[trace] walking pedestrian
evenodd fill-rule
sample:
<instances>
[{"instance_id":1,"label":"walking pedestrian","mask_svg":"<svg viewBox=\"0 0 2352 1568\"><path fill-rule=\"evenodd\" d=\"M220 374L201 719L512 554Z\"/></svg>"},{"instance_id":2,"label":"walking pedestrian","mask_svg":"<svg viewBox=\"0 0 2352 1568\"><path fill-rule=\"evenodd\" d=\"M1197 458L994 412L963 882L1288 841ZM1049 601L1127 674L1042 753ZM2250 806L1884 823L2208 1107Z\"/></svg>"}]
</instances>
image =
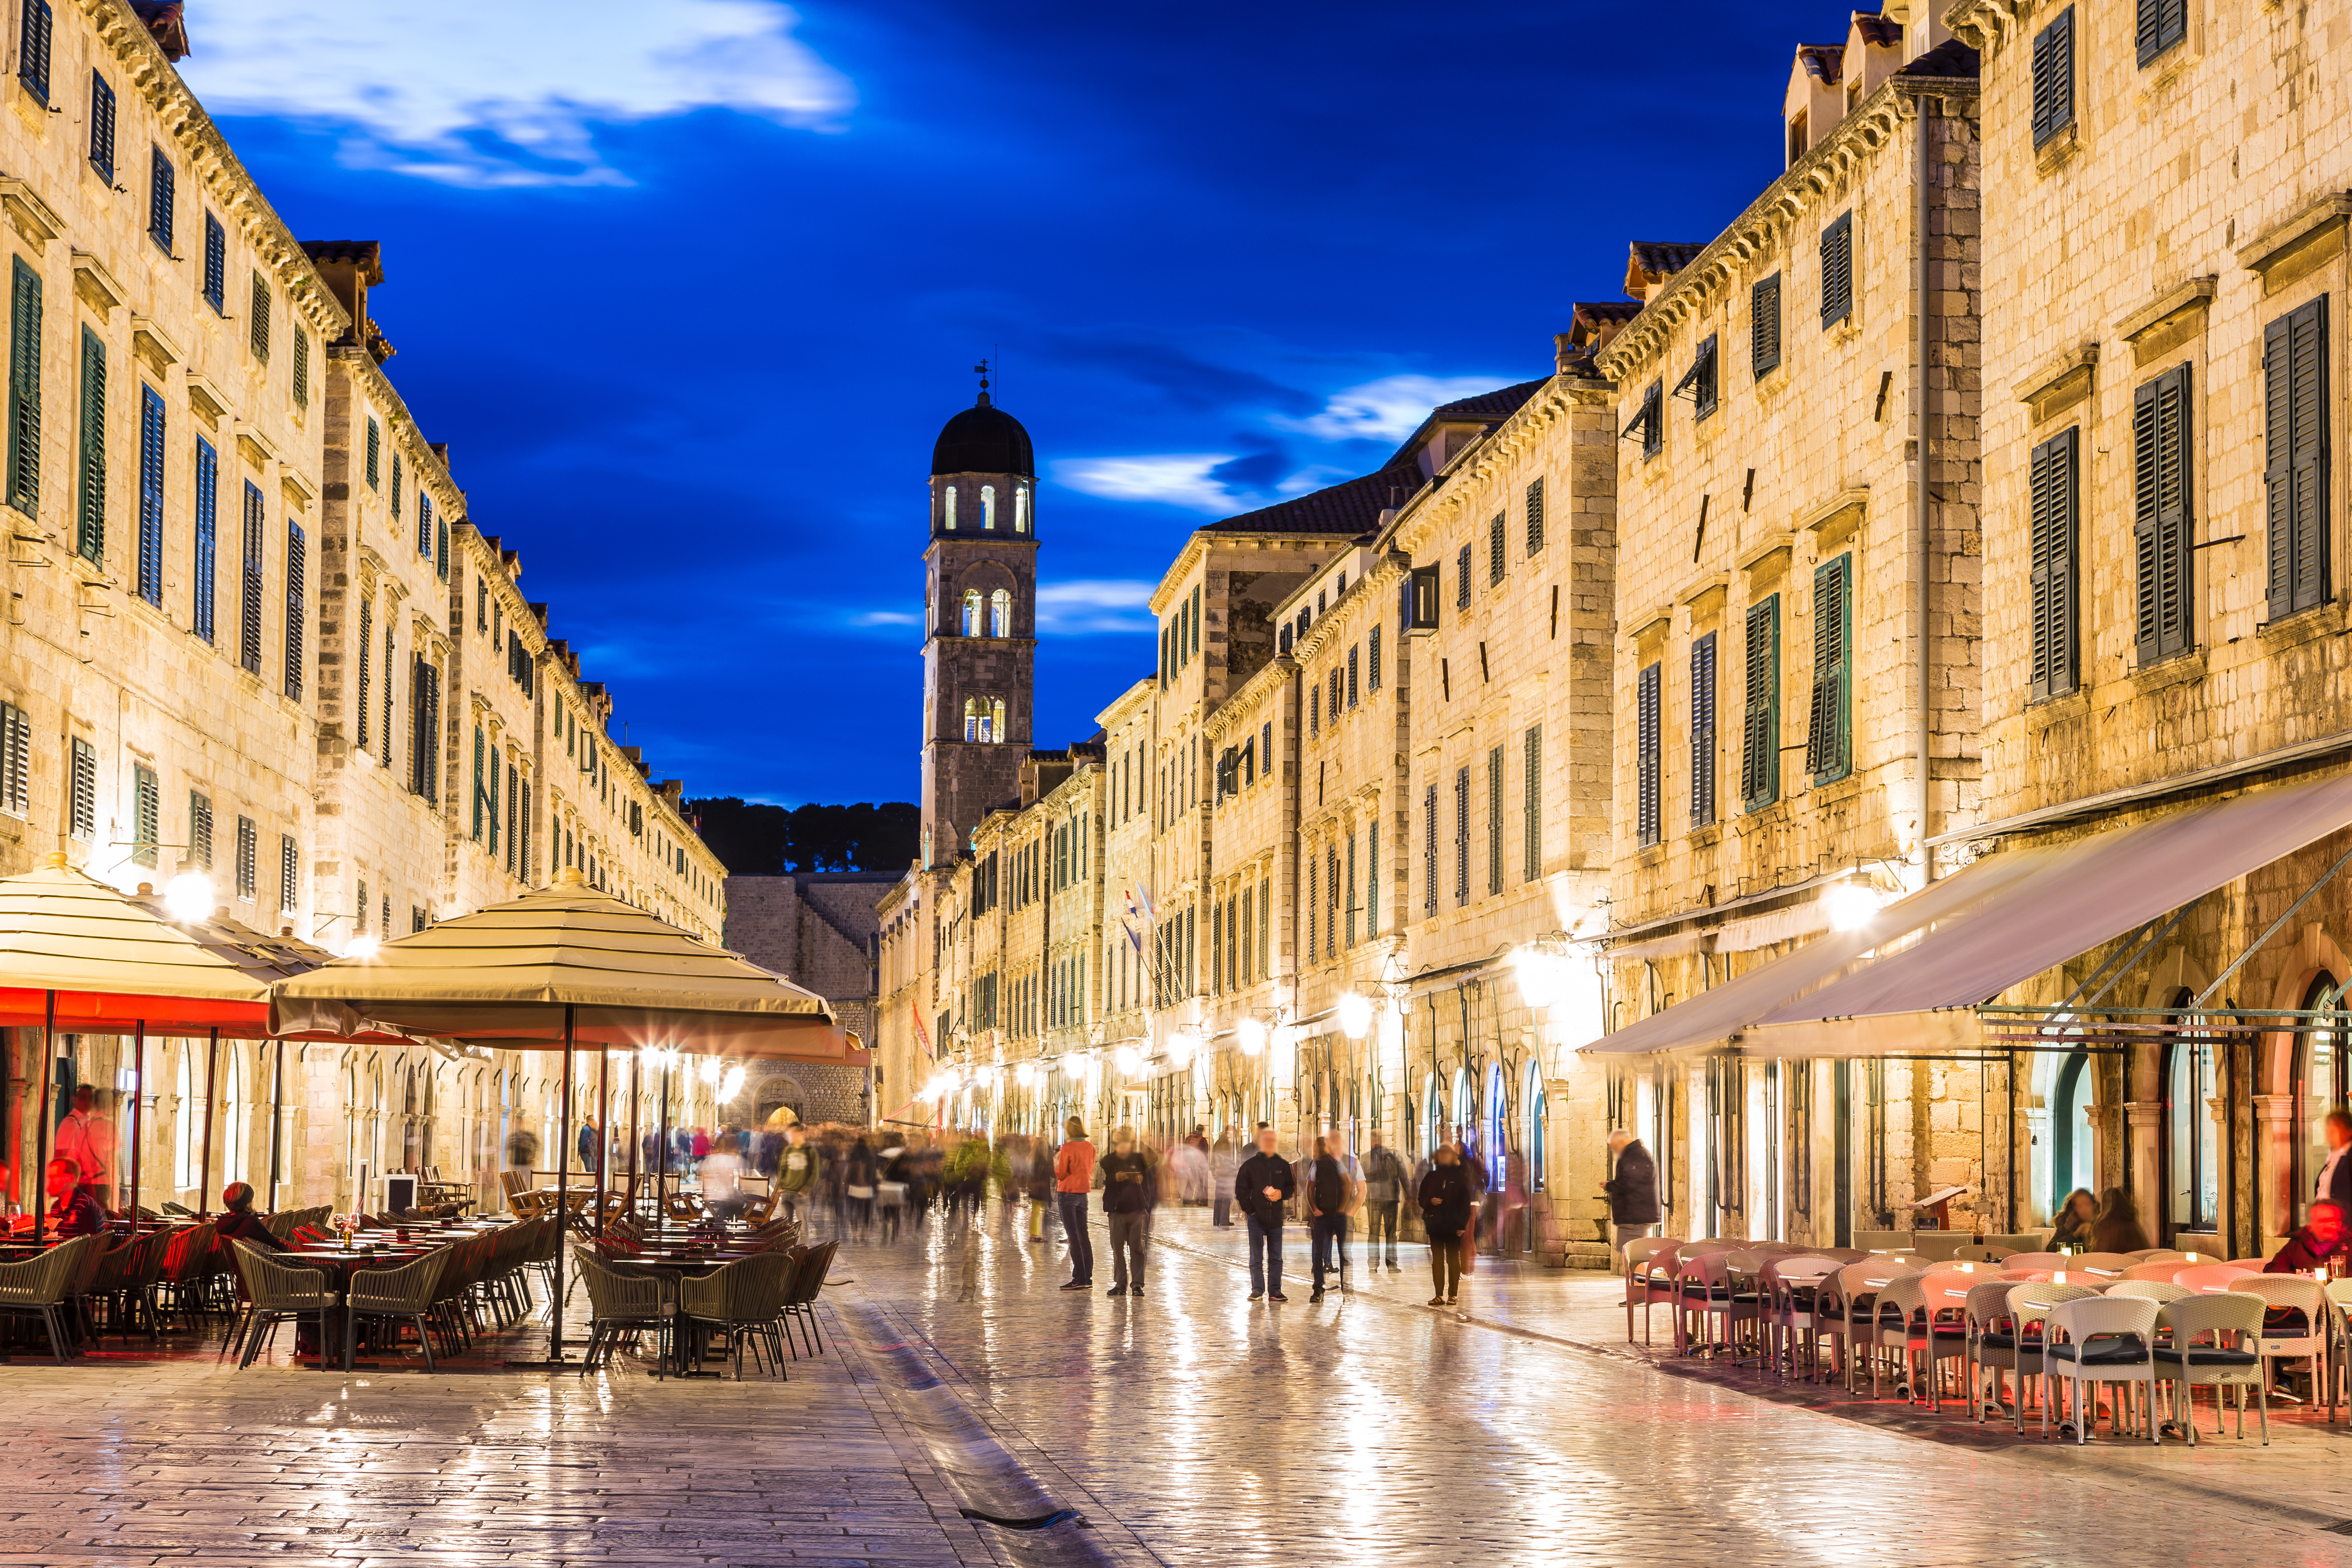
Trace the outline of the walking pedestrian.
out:
<instances>
[{"instance_id":1,"label":"walking pedestrian","mask_svg":"<svg viewBox=\"0 0 2352 1568\"><path fill-rule=\"evenodd\" d=\"M1269 1123L1259 1122L1256 1132L1257 1151L1239 1166L1233 1184L1233 1194L1246 1215L1252 1286L1251 1301L1269 1295L1274 1301L1286 1300L1281 1289L1282 1233L1286 1204L1297 1188L1291 1165L1278 1154L1278 1136Z\"/></svg>"},{"instance_id":2,"label":"walking pedestrian","mask_svg":"<svg viewBox=\"0 0 2352 1568\"><path fill-rule=\"evenodd\" d=\"M1213 1194L1213 1227L1231 1227L1235 1177L1239 1163L1239 1155L1230 1131L1220 1134L1210 1152L1210 1174Z\"/></svg>"},{"instance_id":3,"label":"walking pedestrian","mask_svg":"<svg viewBox=\"0 0 2352 1568\"><path fill-rule=\"evenodd\" d=\"M1029 1180L1026 1194L1029 1201L1029 1225L1027 1240L1032 1244L1044 1245L1045 1238L1045 1223L1054 1205L1055 1158L1044 1149L1041 1139L1038 1146L1032 1151Z\"/></svg>"},{"instance_id":4,"label":"walking pedestrian","mask_svg":"<svg viewBox=\"0 0 2352 1568\"><path fill-rule=\"evenodd\" d=\"M1337 1273L1345 1281L1348 1216L1361 1201L1362 1186L1355 1178L1353 1159L1345 1152L1344 1135L1336 1129L1316 1140L1314 1157L1309 1167L1308 1195L1313 1283L1310 1302L1324 1297L1326 1273Z\"/></svg>"},{"instance_id":5,"label":"walking pedestrian","mask_svg":"<svg viewBox=\"0 0 2352 1568\"><path fill-rule=\"evenodd\" d=\"M1095 1258L1087 1220L1087 1202L1097 1162L1096 1147L1087 1140L1082 1120L1073 1115L1065 1123L1066 1140L1056 1152L1054 1169L1061 1219L1073 1271L1072 1279L1059 1288L1065 1290L1090 1289Z\"/></svg>"},{"instance_id":6,"label":"walking pedestrian","mask_svg":"<svg viewBox=\"0 0 2352 1568\"><path fill-rule=\"evenodd\" d=\"M1370 1134L1370 1147L1361 1162L1368 1226L1367 1252L1369 1267L1378 1267L1381 1261L1377 1256L1385 1236L1385 1266L1391 1271L1401 1271L1398 1257L1398 1231L1400 1212L1407 1178L1405 1167L1395 1152L1385 1146L1381 1133L1376 1130Z\"/></svg>"},{"instance_id":7,"label":"walking pedestrian","mask_svg":"<svg viewBox=\"0 0 2352 1568\"><path fill-rule=\"evenodd\" d=\"M876 1185L876 1199L879 1220L880 1241L887 1244L896 1241L900 1232L902 1218L908 1199L910 1155L903 1146L894 1146L882 1151Z\"/></svg>"},{"instance_id":8,"label":"walking pedestrian","mask_svg":"<svg viewBox=\"0 0 2352 1568\"><path fill-rule=\"evenodd\" d=\"M1454 1145L1442 1143L1436 1151L1435 1162L1420 1184L1418 1197L1423 1226L1430 1239L1432 1270L1435 1291L1429 1303L1432 1307L1453 1305L1456 1301L1466 1245L1465 1234L1475 1215L1475 1198L1469 1173Z\"/></svg>"},{"instance_id":9,"label":"walking pedestrian","mask_svg":"<svg viewBox=\"0 0 2352 1568\"><path fill-rule=\"evenodd\" d=\"M816 1149L809 1143L805 1128L794 1123L785 1133L787 1142L777 1163L776 1185L782 1195L786 1216L798 1220L802 1204L809 1197L818 1179L818 1157Z\"/></svg>"},{"instance_id":10,"label":"walking pedestrian","mask_svg":"<svg viewBox=\"0 0 2352 1568\"><path fill-rule=\"evenodd\" d=\"M1612 1247L1621 1264L1629 1241L1653 1235L1662 1216L1654 1161L1649 1152L1629 1130L1621 1127L1611 1131L1607 1142L1612 1159L1612 1174L1600 1189L1610 1204Z\"/></svg>"},{"instance_id":11,"label":"walking pedestrian","mask_svg":"<svg viewBox=\"0 0 2352 1568\"><path fill-rule=\"evenodd\" d=\"M850 1205L850 1223L856 1237L862 1242L866 1238L872 1218L877 1171L875 1151L866 1139L861 1136L852 1143L847 1156L845 1192Z\"/></svg>"},{"instance_id":12,"label":"walking pedestrian","mask_svg":"<svg viewBox=\"0 0 2352 1568\"><path fill-rule=\"evenodd\" d=\"M1132 1131L1121 1126L1112 1136L1112 1152L1101 1160L1103 1177L1103 1206L1108 1221L1113 1263L1113 1282L1108 1296L1142 1296L1150 1212L1154 1197L1157 1173L1148 1154L1139 1149Z\"/></svg>"}]
</instances>

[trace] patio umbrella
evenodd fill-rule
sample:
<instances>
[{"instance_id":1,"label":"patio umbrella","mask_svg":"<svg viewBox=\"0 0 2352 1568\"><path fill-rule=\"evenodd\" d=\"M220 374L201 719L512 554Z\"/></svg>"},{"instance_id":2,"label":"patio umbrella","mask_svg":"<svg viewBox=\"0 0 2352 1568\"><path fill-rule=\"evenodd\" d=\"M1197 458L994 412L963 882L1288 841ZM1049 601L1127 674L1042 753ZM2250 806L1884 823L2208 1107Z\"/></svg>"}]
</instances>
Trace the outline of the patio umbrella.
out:
<instances>
[{"instance_id":1,"label":"patio umbrella","mask_svg":"<svg viewBox=\"0 0 2352 1568\"><path fill-rule=\"evenodd\" d=\"M563 1053L562 1119L558 1163L558 1215L566 1213L572 1134L574 1048L673 1047L731 1058L847 1064L866 1059L843 1035L825 1000L616 898L591 889L577 868L566 868L554 886L386 943L371 956L342 959L273 986L270 1008L278 1030L331 1032L361 1016L415 1033L447 1036L499 1049L561 1049ZM562 1248L557 1248L549 1363L562 1363Z\"/></svg>"}]
</instances>

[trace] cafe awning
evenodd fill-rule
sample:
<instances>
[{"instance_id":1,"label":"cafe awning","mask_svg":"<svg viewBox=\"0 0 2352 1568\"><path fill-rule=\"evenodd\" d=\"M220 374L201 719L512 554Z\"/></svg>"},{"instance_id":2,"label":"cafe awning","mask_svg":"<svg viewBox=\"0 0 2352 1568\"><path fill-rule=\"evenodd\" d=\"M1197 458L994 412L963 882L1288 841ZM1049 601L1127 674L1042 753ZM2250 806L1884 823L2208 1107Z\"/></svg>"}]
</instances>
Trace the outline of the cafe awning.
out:
<instances>
[{"instance_id":1,"label":"cafe awning","mask_svg":"<svg viewBox=\"0 0 2352 1568\"><path fill-rule=\"evenodd\" d=\"M0 1025L40 1025L54 992L56 1027L66 1032L127 1032L142 1023L152 1035L222 1033L252 1037L267 1032L268 986L289 973L268 955L173 923L152 908L54 855L46 867L0 881Z\"/></svg>"},{"instance_id":2,"label":"cafe awning","mask_svg":"<svg viewBox=\"0 0 2352 1568\"><path fill-rule=\"evenodd\" d=\"M2255 792L2061 844L2004 848L1878 912L1861 931L1832 934L1605 1038L1588 1050L1648 1052L1715 1049L1758 1057L1848 1057L1974 1049L1980 1042L1973 1009L1999 994L2352 825L2352 774L2285 788Z\"/></svg>"}]
</instances>

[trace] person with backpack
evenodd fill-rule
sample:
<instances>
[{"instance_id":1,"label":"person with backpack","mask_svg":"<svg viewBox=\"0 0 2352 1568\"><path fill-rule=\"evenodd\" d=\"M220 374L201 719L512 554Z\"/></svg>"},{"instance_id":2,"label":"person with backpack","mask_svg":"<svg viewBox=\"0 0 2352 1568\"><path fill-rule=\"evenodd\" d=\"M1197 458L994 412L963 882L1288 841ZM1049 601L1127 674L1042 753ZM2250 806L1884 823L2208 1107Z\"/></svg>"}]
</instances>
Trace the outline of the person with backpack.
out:
<instances>
[{"instance_id":1,"label":"person with backpack","mask_svg":"<svg viewBox=\"0 0 2352 1568\"><path fill-rule=\"evenodd\" d=\"M1433 1307L1454 1305L1465 1268L1465 1235L1475 1215L1475 1201L1469 1172L1454 1144L1440 1144L1433 1165L1421 1183L1417 1196L1423 1226L1430 1239L1432 1270L1435 1291L1428 1304Z\"/></svg>"},{"instance_id":2,"label":"person with backpack","mask_svg":"<svg viewBox=\"0 0 2352 1568\"><path fill-rule=\"evenodd\" d=\"M1345 1277L1348 1217L1361 1201L1362 1186L1355 1178L1353 1160L1345 1153L1344 1136L1336 1129L1316 1140L1314 1156L1308 1166L1308 1196L1313 1279L1310 1302L1324 1296L1326 1272Z\"/></svg>"},{"instance_id":3,"label":"person with backpack","mask_svg":"<svg viewBox=\"0 0 2352 1568\"><path fill-rule=\"evenodd\" d=\"M1368 1267L1377 1267L1381 1261L1376 1256L1385 1237L1385 1265L1390 1271L1401 1271L1397 1255L1400 1213L1408 1181L1405 1166L1393 1151L1385 1146L1381 1133L1376 1130L1370 1134L1370 1145L1362 1161L1364 1208L1368 1220L1367 1247Z\"/></svg>"},{"instance_id":4,"label":"person with backpack","mask_svg":"<svg viewBox=\"0 0 2352 1568\"><path fill-rule=\"evenodd\" d=\"M1278 1153L1278 1135L1268 1123L1259 1122L1256 1134L1257 1151L1240 1165L1233 1183L1234 1195L1246 1215L1252 1287L1249 1300L1268 1297L1276 1302L1286 1300L1281 1289L1282 1232L1288 1201L1297 1188L1291 1164Z\"/></svg>"}]
</instances>

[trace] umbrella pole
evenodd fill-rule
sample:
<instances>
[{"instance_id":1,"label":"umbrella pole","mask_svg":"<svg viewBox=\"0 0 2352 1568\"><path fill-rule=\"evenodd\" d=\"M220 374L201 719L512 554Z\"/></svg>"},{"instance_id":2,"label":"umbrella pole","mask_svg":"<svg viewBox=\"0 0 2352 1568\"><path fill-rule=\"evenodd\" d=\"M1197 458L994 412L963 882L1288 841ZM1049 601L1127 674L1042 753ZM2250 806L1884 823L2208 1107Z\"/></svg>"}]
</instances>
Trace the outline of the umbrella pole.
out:
<instances>
[{"instance_id":1,"label":"umbrella pole","mask_svg":"<svg viewBox=\"0 0 2352 1568\"><path fill-rule=\"evenodd\" d=\"M610 1161L609 1110L609 1083L610 1048L600 1051L600 1068L597 1110L596 1211L596 1233L600 1237L604 1232L604 1218L608 1184L607 1173Z\"/></svg>"},{"instance_id":2,"label":"umbrella pole","mask_svg":"<svg viewBox=\"0 0 2352 1568\"><path fill-rule=\"evenodd\" d=\"M49 1107L54 1051L56 992L50 989L46 994L41 1087L37 1113L37 1158L33 1173L34 1183L35 1243L43 1241L46 1220L46 1173L49 1154Z\"/></svg>"},{"instance_id":3,"label":"umbrella pole","mask_svg":"<svg viewBox=\"0 0 2352 1568\"><path fill-rule=\"evenodd\" d=\"M561 1363L563 1359L562 1314L564 1307L564 1254L568 1238L568 1173L573 1135L572 1123L574 1006L567 1002L564 1016L563 1073L562 1101L563 1108L562 1145L559 1152L558 1205L559 1243L555 1252L551 1314L551 1363Z\"/></svg>"},{"instance_id":4,"label":"umbrella pole","mask_svg":"<svg viewBox=\"0 0 2352 1568\"><path fill-rule=\"evenodd\" d=\"M625 1211L635 1218L636 1213L636 1196L640 1164L642 1121L642 1057L640 1053L632 1053L630 1138L628 1154L628 1198Z\"/></svg>"},{"instance_id":5,"label":"umbrella pole","mask_svg":"<svg viewBox=\"0 0 2352 1568\"><path fill-rule=\"evenodd\" d=\"M278 1198L276 1190L281 1180L280 1152L283 1101L283 1058L285 1042L280 1040L276 1057L273 1076L270 1131L269 1190L266 1196L266 1205L268 1211L275 1212Z\"/></svg>"},{"instance_id":6,"label":"umbrella pole","mask_svg":"<svg viewBox=\"0 0 2352 1568\"><path fill-rule=\"evenodd\" d=\"M135 1236L139 1226L142 1160L144 1045L143 1020L134 1025L133 1079L131 1126L131 1147L129 1195L125 1206L131 1232Z\"/></svg>"},{"instance_id":7,"label":"umbrella pole","mask_svg":"<svg viewBox=\"0 0 2352 1568\"><path fill-rule=\"evenodd\" d=\"M672 1070L666 1059L660 1081L658 1113L659 1139L655 1159L656 1194L655 1215L657 1226L666 1220L667 1173L670 1152L667 1096Z\"/></svg>"},{"instance_id":8,"label":"umbrella pole","mask_svg":"<svg viewBox=\"0 0 2352 1568\"><path fill-rule=\"evenodd\" d=\"M216 1112L215 1084L216 1063L219 1030L215 1027L210 1030L205 1077L205 1119L199 1187L199 1218L208 1217L214 1126Z\"/></svg>"}]
</instances>

